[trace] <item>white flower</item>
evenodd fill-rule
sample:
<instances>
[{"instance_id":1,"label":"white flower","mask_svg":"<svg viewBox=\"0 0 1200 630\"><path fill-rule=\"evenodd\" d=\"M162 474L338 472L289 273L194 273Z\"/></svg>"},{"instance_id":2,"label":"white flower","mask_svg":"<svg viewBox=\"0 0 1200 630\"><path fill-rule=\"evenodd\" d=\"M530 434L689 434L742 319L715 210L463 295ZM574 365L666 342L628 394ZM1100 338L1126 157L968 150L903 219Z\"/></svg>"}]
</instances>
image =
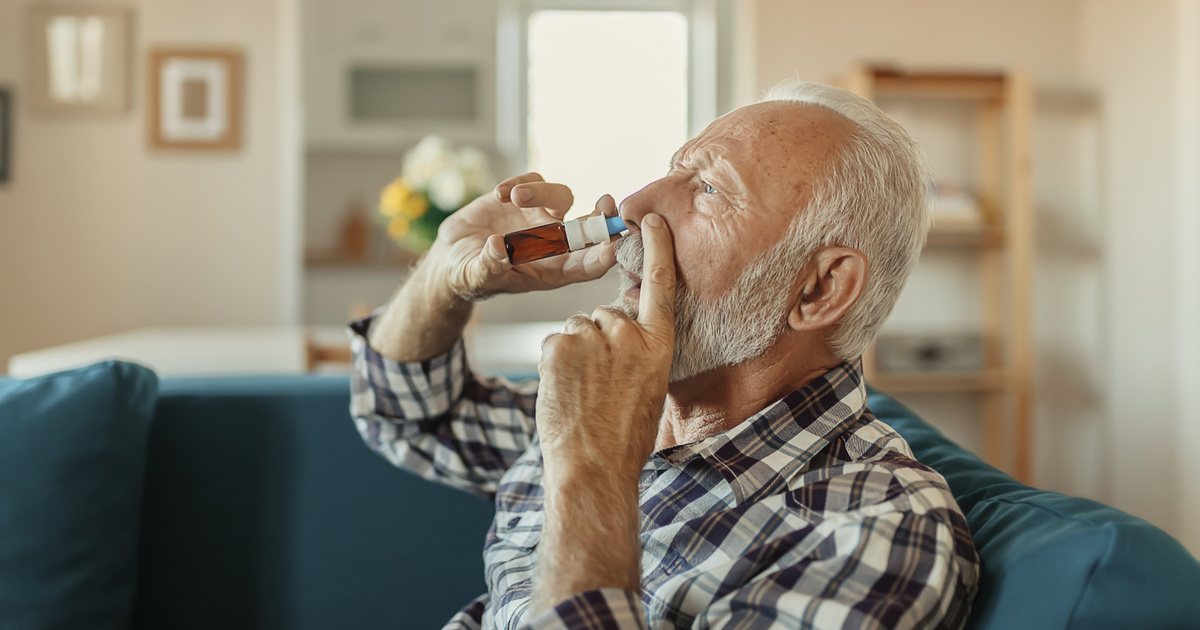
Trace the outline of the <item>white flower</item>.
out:
<instances>
[{"instance_id":1,"label":"white flower","mask_svg":"<svg viewBox=\"0 0 1200 630\"><path fill-rule=\"evenodd\" d=\"M438 172L433 177L429 186L429 195L434 204L439 208L447 212L457 210L464 202L467 192L467 184L461 172L455 168L449 168Z\"/></svg>"},{"instance_id":2,"label":"white flower","mask_svg":"<svg viewBox=\"0 0 1200 630\"><path fill-rule=\"evenodd\" d=\"M484 193L491 189L495 183L490 170L489 159L485 153L476 147L464 147L458 151L455 157L456 166L461 173L466 185L468 195L475 195Z\"/></svg>"},{"instance_id":3,"label":"white flower","mask_svg":"<svg viewBox=\"0 0 1200 630\"><path fill-rule=\"evenodd\" d=\"M432 180L439 172L453 167L455 157L450 144L446 139L436 135L429 135L420 141L405 157L403 167L403 175L413 187L419 190L424 189L432 185Z\"/></svg>"},{"instance_id":4,"label":"white flower","mask_svg":"<svg viewBox=\"0 0 1200 630\"><path fill-rule=\"evenodd\" d=\"M402 172L404 179L416 190L426 192L433 204L447 211L453 211L462 206L470 197L487 192L495 183L490 170L490 160L484 152L474 147L464 147L456 152L445 138L435 135L429 135L424 138L405 155Z\"/></svg>"}]
</instances>

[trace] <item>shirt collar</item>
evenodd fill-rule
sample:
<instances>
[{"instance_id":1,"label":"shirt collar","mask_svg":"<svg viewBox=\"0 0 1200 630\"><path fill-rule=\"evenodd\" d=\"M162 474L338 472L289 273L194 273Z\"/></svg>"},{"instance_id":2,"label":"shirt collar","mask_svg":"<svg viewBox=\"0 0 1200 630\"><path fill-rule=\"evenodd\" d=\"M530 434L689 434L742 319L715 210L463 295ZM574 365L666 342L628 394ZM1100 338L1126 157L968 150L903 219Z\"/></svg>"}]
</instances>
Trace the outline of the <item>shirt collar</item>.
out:
<instances>
[{"instance_id":1,"label":"shirt collar","mask_svg":"<svg viewBox=\"0 0 1200 630\"><path fill-rule=\"evenodd\" d=\"M838 436L861 417L866 407L867 396L860 359L842 364L770 405L733 428L696 442L665 449L659 455L675 466L698 455L721 473L733 489L737 505L774 493Z\"/></svg>"}]
</instances>

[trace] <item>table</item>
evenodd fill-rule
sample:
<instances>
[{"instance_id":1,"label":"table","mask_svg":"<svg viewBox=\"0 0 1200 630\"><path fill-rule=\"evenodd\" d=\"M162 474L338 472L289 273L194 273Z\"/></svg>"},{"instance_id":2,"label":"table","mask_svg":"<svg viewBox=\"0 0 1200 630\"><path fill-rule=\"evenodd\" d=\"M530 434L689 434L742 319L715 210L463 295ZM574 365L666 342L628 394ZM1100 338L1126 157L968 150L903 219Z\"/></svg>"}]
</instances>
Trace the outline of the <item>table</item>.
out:
<instances>
[{"instance_id":1,"label":"table","mask_svg":"<svg viewBox=\"0 0 1200 630\"><path fill-rule=\"evenodd\" d=\"M350 368L342 361L350 342L344 327L161 327L145 328L52 347L13 356L9 360L8 377L27 378L74 368L105 360L116 359L138 363L153 369L161 378L305 374L314 372L327 373L347 372ZM471 366L483 372L534 373L540 356L540 345L545 336L562 329L562 322L471 324L465 334ZM312 366L312 348L320 348L327 362Z\"/></svg>"}]
</instances>

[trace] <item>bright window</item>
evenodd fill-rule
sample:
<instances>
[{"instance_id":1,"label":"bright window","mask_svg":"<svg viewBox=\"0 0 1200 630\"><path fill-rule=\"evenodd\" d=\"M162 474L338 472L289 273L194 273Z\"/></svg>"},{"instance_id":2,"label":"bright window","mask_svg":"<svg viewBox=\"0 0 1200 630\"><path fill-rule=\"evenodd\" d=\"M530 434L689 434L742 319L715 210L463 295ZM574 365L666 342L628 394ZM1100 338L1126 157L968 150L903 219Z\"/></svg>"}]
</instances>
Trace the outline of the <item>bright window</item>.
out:
<instances>
[{"instance_id":1,"label":"bright window","mask_svg":"<svg viewBox=\"0 0 1200 630\"><path fill-rule=\"evenodd\" d=\"M670 156L688 139L688 23L684 14L664 11L543 11L531 12L528 24L528 166L551 180L570 185L576 200L571 216L588 214L601 194L610 193L619 201L666 173Z\"/></svg>"}]
</instances>

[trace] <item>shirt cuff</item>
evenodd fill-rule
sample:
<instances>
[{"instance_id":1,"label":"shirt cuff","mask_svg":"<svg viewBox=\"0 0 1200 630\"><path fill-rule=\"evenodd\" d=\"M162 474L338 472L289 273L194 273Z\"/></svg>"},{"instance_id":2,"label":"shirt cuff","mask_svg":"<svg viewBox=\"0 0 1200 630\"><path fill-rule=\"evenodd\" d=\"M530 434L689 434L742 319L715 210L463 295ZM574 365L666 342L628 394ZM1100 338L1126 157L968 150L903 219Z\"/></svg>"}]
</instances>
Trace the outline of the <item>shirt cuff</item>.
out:
<instances>
[{"instance_id":1,"label":"shirt cuff","mask_svg":"<svg viewBox=\"0 0 1200 630\"><path fill-rule=\"evenodd\" d=\"M401 362L386 357L371 348L368 341L370 328L378 312L349 324L352 355L352 411L356 417L374 413L388 418L421 419L434 417L447 413L463 392L469 368L466 361L465 344L461 338L445 353L421 361Z\"/></svg>"},{"instance_id":2,"label":"shirt cuff","mask_svg":"<svg viewBox=\"0 0 1200 630\"><path fill-rule=\"evenodd\" d=\"M539 614L522 626L522 630L614 630L645 629L647 626L639 597L637 593L617 588L602 588L578 593L560 602L552 609Z\"/></svg>"}]
</instances>

